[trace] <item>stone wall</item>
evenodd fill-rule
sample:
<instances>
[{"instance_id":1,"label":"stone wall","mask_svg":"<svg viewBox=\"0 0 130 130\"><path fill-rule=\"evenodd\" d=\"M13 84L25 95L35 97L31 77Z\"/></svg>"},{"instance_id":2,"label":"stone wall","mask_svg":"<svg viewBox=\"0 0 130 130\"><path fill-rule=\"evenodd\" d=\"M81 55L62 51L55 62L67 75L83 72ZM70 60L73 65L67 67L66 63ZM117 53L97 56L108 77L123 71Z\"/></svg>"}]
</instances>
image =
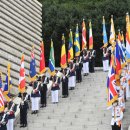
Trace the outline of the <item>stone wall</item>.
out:
<instances>
[{"instance_id":1,"label":"stone wall","mask_svg":"<svg viewBox=\"0 0 130 130\"><path fill-rule=\"evenodd\" d=\"M5 76L7 71L7 64L11 62L11 75L13 86L12 90L11 88L11 93L16 95L18 92L18 81L19 77L20 63L22 52L24 52L25 56L25 63L26 77L27 85L29 81L28 79L29 71L30 56L31 50L33 43L35 46L35 56L36 60L37 70L38 71L39 62L40 56L39 58L40 50L40 42L42 39L42 5L36 0L0 0L0 71L2 71L3 75L3 80L5 80Z\"/></svg>"}]
</instances>

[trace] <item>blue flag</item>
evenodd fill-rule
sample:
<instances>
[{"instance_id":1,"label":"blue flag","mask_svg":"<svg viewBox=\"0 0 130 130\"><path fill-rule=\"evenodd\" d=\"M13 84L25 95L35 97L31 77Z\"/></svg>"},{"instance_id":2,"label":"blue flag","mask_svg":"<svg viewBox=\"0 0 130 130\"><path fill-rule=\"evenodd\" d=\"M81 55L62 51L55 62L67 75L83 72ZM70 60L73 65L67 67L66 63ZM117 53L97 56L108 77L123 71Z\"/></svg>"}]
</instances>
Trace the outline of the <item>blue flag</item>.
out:
<instances>
[{"instance_id":1,"label":"blue flag","mask_svg":"<svg viewBox=\"0 0 130 130\"><path fill-rule=\"evenodd\" d=\"M34 54L34 46L31 53L31 57L30 68L29 74L30 76L30 80L33 81L36 79L36 64Z\"/></svg>"}]
</instances>

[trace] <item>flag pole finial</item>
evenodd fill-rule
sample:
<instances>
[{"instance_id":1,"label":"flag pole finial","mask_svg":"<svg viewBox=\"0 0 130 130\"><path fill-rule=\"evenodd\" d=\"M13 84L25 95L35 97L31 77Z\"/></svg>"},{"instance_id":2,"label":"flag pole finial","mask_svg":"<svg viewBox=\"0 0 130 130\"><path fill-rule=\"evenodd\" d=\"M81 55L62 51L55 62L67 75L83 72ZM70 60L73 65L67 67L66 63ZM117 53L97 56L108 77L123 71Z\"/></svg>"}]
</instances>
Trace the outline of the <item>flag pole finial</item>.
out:
<instances>
[{"instance_id":1,"label":"flag pole finial","mask_svg":"<svg viewBox=\"0 0 130 130\"><path fill-rule=\"evenodd\" d=\"M123 34L123 31L121 31L121 34Z\"/></svg>"},{"instance_id":2,"label":"flag pole finial","mask_svg":"<svg viewBox=\"0 0 130 130\"><path fill-rule=\"evenodd\" d=\"M127 12L126 15L129 15L129 12Z\"/></svg>"},{"instance_id":3,"label":"flag pole finial","mask_svg":"<svg viewBox=\"0 0 130 130\"><path fill-rule=\"evenodd\" d=\"M120 32L120 29L118 29L118 32Z\"/></svg>"}]
</instances>

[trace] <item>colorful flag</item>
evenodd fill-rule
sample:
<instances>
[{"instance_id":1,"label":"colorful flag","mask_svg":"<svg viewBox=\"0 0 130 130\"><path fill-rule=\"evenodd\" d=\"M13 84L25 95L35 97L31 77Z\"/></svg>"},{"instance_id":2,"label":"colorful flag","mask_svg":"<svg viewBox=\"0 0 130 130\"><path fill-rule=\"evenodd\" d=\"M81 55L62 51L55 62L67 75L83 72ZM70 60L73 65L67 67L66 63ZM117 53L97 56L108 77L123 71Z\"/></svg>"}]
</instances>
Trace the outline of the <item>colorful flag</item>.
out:
<instances>
[{"instance_id":1,"label":"colorful flag","mask_svg":"<svg viewBox=\"0 0 130 130\"><path fill-rule=\"evenodd\" d=\"M111 17L111 21L110 34L109 43L111 44L115 43L115 30L114 26L113 15Z\"/></svg>"},{"instance_id":2,"label":"colorful flag","mask_svg":"<svg viewBox=\"0 0 130 130\"><path fill-rule=\"evenodd\" d=\"M93 40L92 27L91 20L89 23L89 49L93 49Z\"/></svg>"},{"instance_id":3,"label":"colorful flag","mask_svg":"<svg viewBox=\"0 0 130 130\"><path fill-rule=\"evenodd\" d=\"M65 42L65 38L63 33L62 38L62 42L61 55L61 61L60 62L61 68L65 69L67 67L66 54Z\"/></svg>"},{"instance_id":4,"label":"colorful flag","mask_svg":"<svg viewBox=\"0 0 130 130\"><path fill-rule=\"evenodd\" d=\"M36 78L36 66L34 52L34 45L32 48L31 55L30 68L29 75L30 81L34 81Z\"/></svg>"},{"instance_id":5,"label":"colorful flag","mask_svg":"<svg viewBox=\"0 0 130 130\"><path fill-rule=\"evenodd\" d=\"M49 71L51 76L54 76L55 74L55 64L54 51L53 42L51 38L51 47L50 51L49 64Z\"/></svg>"},{"instance_id":6,"label":"colorful flag","mask_svg":"<svg viewBox=\"0 0 130 130\"><path fill-rule=\"evenodd\" d=\"M122 37L120 33L120 31L119 29L118 37L117 41L119 46L119 51L121 62L121 68L124 68L126 64L125 53L124 48L123 50Z\"/></svg>"},{"instance_id":7,"label":"colorful flag","mask_svg":"<svg viewBox=\"0 0 130 130\"><path fill-rule=\"evenodd\" d=\"M116 66L115 71L115 75L116 73L115 77L116 81L118 79L120 79L121 69L121 62L120 49L118 42L118 40L116 41L115 52L115 68Z\"/></svg>"},{"instance_id":8,"label":"colorful flag","mask_svg":"<svg viewBox=\"0 0 130 130\"><path fill-rule=\"evenodd\" d=\"M9 64L8 63L7 69L7 73L4 87L3 92L4 97L6 101L10 101L10 88L12 87L12 83L10 75L10 69L11 65Z\"/></svg>"},{"instance_id":9,"label":"colorful flag","mask_svg":"<svg viewBox=\"0 0 130 130\"><path fill-rule=\"evenodd\" d=\"M86 27L84 19L83 18L82 29L82 50L84 50L84 48L88 48L87 47L86 34Z\"/></svg>"},{"instance_id":10,"label":"colorful flag","mask_svg":"<svg viewBox=\"0 0 130 130\"><path fill-rule=\"evenodd\" d=\"M0 112L4 111L4 98L1 87L0 89Z\"/></svg>"},{"instance_id":11,"label":"colorful flag","mask_svg":"<svg viewBox=\"0 0 130 130\"><path fill-rule=\"evenodd\" d=\"M112 104L116 99L117 101L118 95L118 94L116 90L116 83L115 76L114 61L114 54L112 54L111 57L110 68L108 73L107 84L108 96L107 101L107 105L108 107L112 106Z\"/></svg>"},{"instance_id":12,"label":"colorful flag","mask_svg":"<svg viewBox=\"0 0 130 130\"><path fill-rule=\"evenodd\" d=\"M126 58L127 62L130 62L130 22L129 13L127 13L126 16Z\"/></svg>"},{"instance_id":13,"label":"colorful flag","mask_svg":"<svg viewBox=\"0 0 130 130\"><path fill-rule=\"evenodd\" d=\"M107 34L106 32L105 19L103 15L103 42L104 46L102 47L107 47L108 43Z\"/></svg>"},{"instance_id":14,"label":"colorful flag","mask_svg":"<svg viewBox=\"0 0 130 130\"><path fill-rule=\"evenodd\" d=\"M71 62L69 61L73 59L73 39L72 30L70 28L69 39L68 52L68 62Z\"/></svg>"},{"instance_id":15,"label":"colorful flag","mask_svg":"<svg viewBox=\"0 0 130 130\"><path fill-rule=\"evenodd\" d=\"M22 54L21 61L20 75L19 80L19 84L18 89L19 87L19 92L24 93L25 91L25 83L26 85L25 80L25 75L24 62L24 54Z\"/></svg>"},{"instance_id":16,"label":"colorful flag","mask_svg":"<svg viewBox=\"0 0 130 130\"><path fill-rule=\"evenodd\" d=\"M126 49L124 39L123 30L121 33L121 42L123 49L124 53L126 53Z\"/></svg>"},{"instance_id":17,"label":"colorful flag","mask_svg":"<svg viewBox=\"0 0 130 130\"><path fill-rule=\"evenodd\" d=\"M76 27L75 38L74 42L75 48L75 56L79 56L80 54L80 45L79 36L78 23Z\"/></svg>"},{"instance_id":18,"label":"colorful flag","mask_svg":"<svg viewBox=\"0 0 130 130\"><path fill-rule=\"evenodd\" d=\"M41 47L40 60L40 68L39 73L41 74L45 72L46 70L45 63L44 50L44 44L42 40L40 47Z\"/></svg>"}]
</instances>

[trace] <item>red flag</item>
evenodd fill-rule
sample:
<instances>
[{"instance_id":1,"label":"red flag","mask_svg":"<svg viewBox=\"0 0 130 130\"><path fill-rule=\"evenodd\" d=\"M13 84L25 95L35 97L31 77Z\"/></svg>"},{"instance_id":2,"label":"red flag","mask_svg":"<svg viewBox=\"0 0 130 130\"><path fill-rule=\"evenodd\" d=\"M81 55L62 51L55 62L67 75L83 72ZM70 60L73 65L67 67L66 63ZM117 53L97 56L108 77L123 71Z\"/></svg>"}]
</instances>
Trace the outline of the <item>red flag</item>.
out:
<instances>
[{"instance_id":1,"label":"red flag","mask_svg":"<svg viewBox=\"0 0 130 130\"><path fill-rule=\"evenodd\" d=\"M19 87L18 87L20 92L23 93L25 92L25 75L24 62L24 54L22 54L21 61L20 75L19 80Z\"/></svg>"},{"instance_id":2,"label":"red flag","mask_svg":"<svg viewBox=\"0 0 130 130\"><path fill-rule=\"evenodd\" d=\"M46 70L45 63L44 50L44 44L42 40L40 47L41 47L40 60L40 68L39 73L41 74L45 72Z\"/></svg>"},{"instance_id":3,"label":"red flag","mask_svg":"<svg viewBox=\"0 0 130 130\"><path fill-rule=\"evenodd\" d=\"M89 23L89 49L93 49L93 40L92 27L91 20Z\"/></svg>"},{"instance_id":4,"label":"red flag","mask_svg":"<svg viewBox=\"0 0 130 130\"><path fill-rule=\"evenodd\" d=\"M83 18L82 29L82 49L83 51L85 47L86 49L86 43L87 45L86 38L86 27L84 19Z\"/></svg>"},{"instance_id":5,"label":"red flag","mask_svg":"<svg viewBox=\"0 0 130 130\"><path fill-rule=\"evenodd\" d=\"M1 87L0 89L0 112L4 111L4 98Z\"/></svg>"}]
</instances>

